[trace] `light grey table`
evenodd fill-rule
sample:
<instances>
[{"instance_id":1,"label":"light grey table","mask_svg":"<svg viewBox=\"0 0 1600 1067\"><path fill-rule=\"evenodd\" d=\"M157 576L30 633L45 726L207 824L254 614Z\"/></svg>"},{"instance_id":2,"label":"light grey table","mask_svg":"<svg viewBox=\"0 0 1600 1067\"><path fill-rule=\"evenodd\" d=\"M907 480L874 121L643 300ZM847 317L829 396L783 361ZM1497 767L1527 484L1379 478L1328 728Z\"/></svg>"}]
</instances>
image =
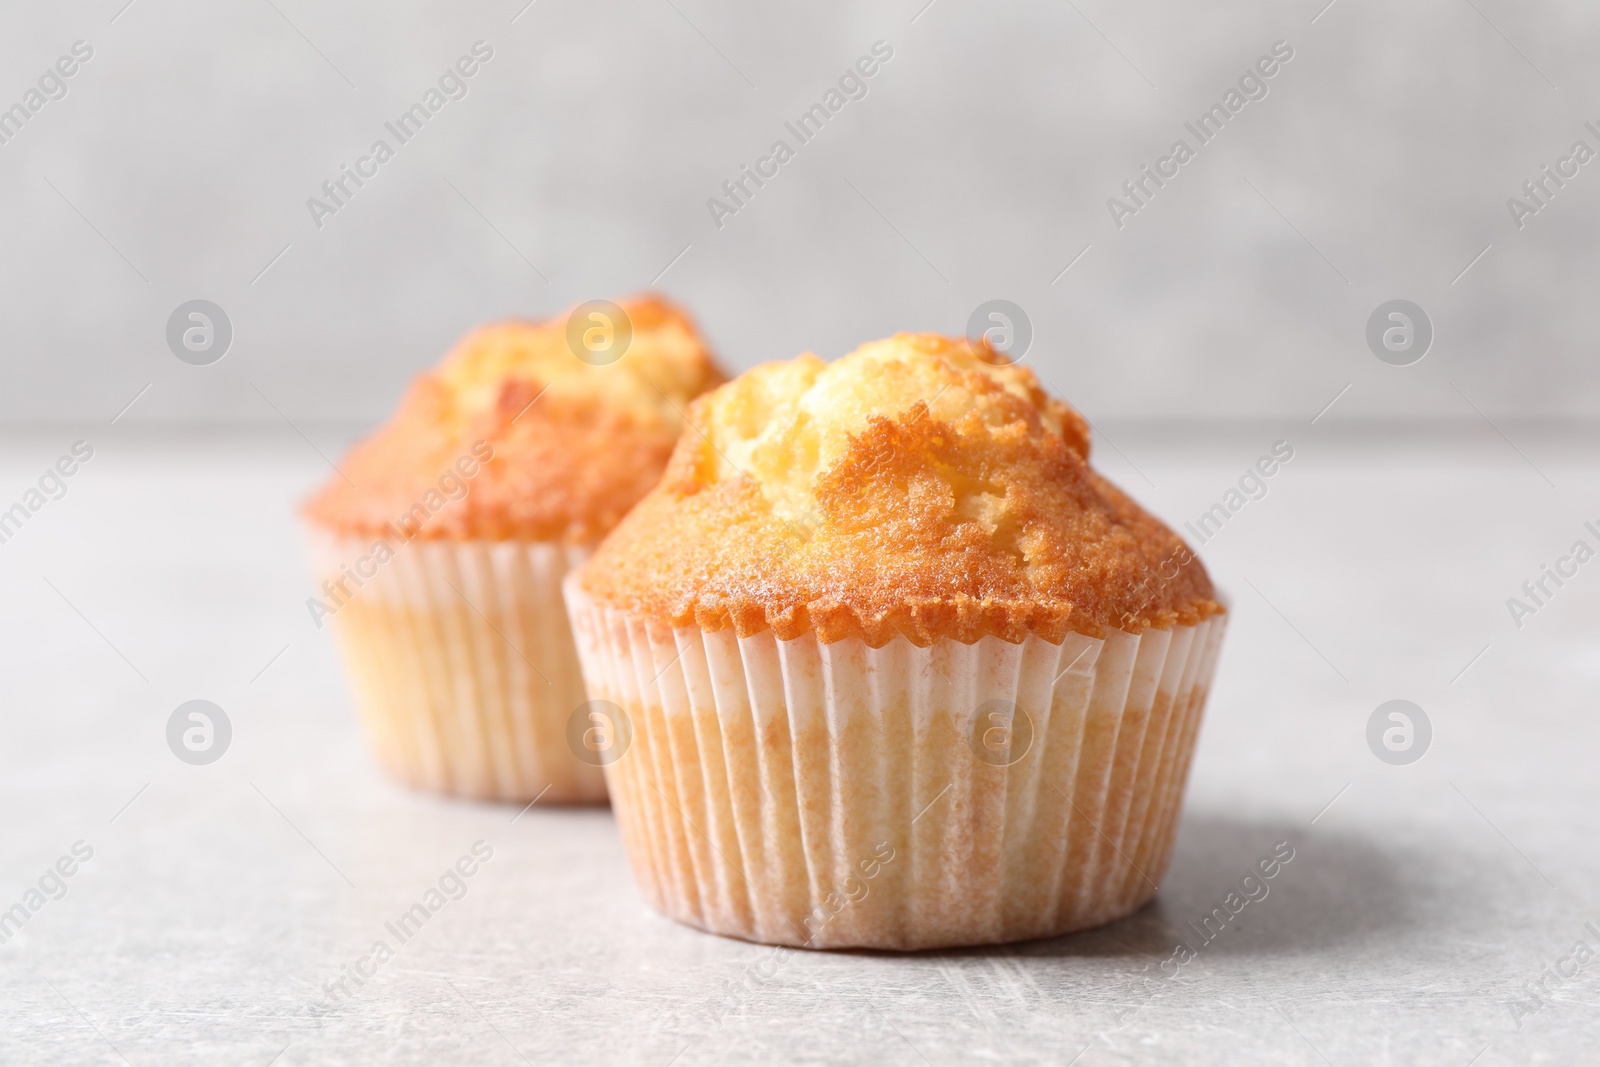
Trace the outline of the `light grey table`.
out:
<instances>
[{"instance_id":1,"label":"light grey table","mask_svg":"<svg viewBox=\"0 0 1600 1067\"><path fill-rule=\"evenodd\" d=\"M154 438L118 425L8 439L0 463L0 506L8 506L81 436L95 455L0 551L0 909L19 902L74 845L93 854L0 950L0 1061L7 1064L672 1063L1470 1064L1577 1063L1598 1055L1598 963L1569 955L1579 939L1600 950L1596 855L1600 560L1586 564L1517 629L1505 600L1600 523L1595 440L1480 424L1398 436L1341 426L1334 415L1317 424L1248 427L1215 439L1117 429L1096 447L1107 472L1171 522L1197 518L1277 438L1291 441L1296 457L1200 551L1232 599L1234 618L1201 740L1175 861L1155 904L1104 930L1053 941L928 955L797 954L771 973L769 950L684 929L650 912L634 889L609 813L471 804L416 794L386 782L367 758L328 631L313 628L303 604L310 587L290 504L327 470L298 435ZM310 1011L398 917L480 840L494 852L447 905L327 1015ZM1281 841L1295 853L1269 890L1171 978L1159 966L1249 867ZM235 733L220 762L192 767L173 757L163 733L175 707L198 697L223 706ZM1368 750L1365 724L1382 701L1412 699L1432 722L1432 746L1418 763L1392 767ZM331 455L343 443L312 431Z\"/></svg>"}]
</instances>

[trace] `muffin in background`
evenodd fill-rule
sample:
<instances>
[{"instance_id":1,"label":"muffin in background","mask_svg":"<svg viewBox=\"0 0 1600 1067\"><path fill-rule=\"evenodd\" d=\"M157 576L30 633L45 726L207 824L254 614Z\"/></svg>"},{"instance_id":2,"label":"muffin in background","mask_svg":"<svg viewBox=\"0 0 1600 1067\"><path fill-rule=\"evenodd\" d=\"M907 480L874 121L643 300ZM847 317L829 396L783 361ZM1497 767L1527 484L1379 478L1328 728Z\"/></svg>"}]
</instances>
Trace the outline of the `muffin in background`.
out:
<instances>
[{"instance_id":1,"label":"muffin in background","mask_svg":"<svg viewBox=\"0 0 1600 1067\"><path fill-rule=\"evenodd\" d=\"M1085 420L982 343L902 333L826 365L812 355L756 368L695 402L665 478L565 583L591 699L613 705L615 747L605 771L633 870L649 901L672 918L724 935L803 947L913 949L1034 939L1097 925L1130 913L1153 896L1168 862L1188 768L1226 617L1203 568L1178 537L1091 469Z\"/></svg>"},{"instance_id":2,"label":"muffin in background","mask_svg":"<svg viewBox=\"0 0 1600 1067\"><path fill-rule=\"evenodd\" d=\"M416 378L390 422L354 448L304 508L320 590L307 606L319 627L330 621L338 636L366 731L381 764L407 783L448 793L517 801L598 802L607 798L600 764L568 743L568 720L586 699L561 594L561 580L659 479L683 426L682 413L693 397L724 380L690 319L663 300L647 297L616 304L594 302L553 320L489 325L466 336L436 369Z\"/></svg>"}]
</instances>

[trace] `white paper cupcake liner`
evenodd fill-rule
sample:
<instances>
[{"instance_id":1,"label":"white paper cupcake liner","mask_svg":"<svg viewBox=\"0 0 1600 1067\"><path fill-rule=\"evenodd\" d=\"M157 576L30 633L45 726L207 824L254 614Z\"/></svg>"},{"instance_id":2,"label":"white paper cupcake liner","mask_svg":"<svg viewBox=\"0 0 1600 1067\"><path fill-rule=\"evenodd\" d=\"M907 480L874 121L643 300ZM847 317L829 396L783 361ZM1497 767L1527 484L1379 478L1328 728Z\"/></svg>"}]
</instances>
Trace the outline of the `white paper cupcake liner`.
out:
<instances>
[{"instance_id":1,"label":"white paper cupcake liner","mask_svg":"<svg viewBox=\"0 0 1600 1067\"><path fill-rule=\"evenodd\" d=\"M595 604L568 578L565 592L591 697L620 707L617 750L605 773L634 873L651 903L675 919L716 933L769 943L825 948L916 949L1047 937L1104 923L1134 911L1154 894L1169 861L1184 784L1225 624L1221 615L1197 625L1135 635L1116 630L1103 640L1071 635L1059 646L1031 636L1019 645L988 637L970 646L944 639L923 650L900 637L875 650L856 638L823 645L812 634L784 642L768 630L750 637L649 624Z\"/></svg>"},{"instance_id":2,"label":"white paper cupcake liner","mask_svg":"<svg viewBox=\"0 0 1600 1067\"><path fill-rule=\"evenodd\" d=\"M367 735L381 764L405 782L442 792L514 801L597 802L607 799L601 768L577 759L566 741L569 718L586 697L561 592L561 579L588 556L587 550L550 543L522 541L389 541L395 555L383 563L372 562L375 541L333 537L313 530L312 547L318 582L343 580L349 598L335 598L319 588L317 596L335 612L320 621L336 630Z\"/></svg>"}]
</instances>

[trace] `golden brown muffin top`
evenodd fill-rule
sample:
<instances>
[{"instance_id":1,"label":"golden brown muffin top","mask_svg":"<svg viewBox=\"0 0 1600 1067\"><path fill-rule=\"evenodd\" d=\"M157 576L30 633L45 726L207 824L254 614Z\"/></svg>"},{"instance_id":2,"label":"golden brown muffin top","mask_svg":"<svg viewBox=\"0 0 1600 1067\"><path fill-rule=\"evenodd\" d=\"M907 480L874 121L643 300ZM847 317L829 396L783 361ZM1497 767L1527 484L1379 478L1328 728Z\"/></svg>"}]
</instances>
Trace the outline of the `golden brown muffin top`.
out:
<instances>
[{"instance_id":1,"label":"golden brown muffin top","mask_svg":"<svg viewBox=\"0 0 1600 1067\"><path fill-rule=\"evenodd\" d=\"M684 426L683 411L696 396L725 380L688 316L664 301L649 296L621 302L633 333L624 355L610 363L578 358L568 341L568 315L539 322L512 321L486 326L464 337L437 368L416 378L391 421L354 448L303 510L309 519L340 534L367 537L545 540L585 546L599 540L657 483ZM586 313L578 331L591 328ZM595 333L591 348L607 339Z\"/></svg>"},{"instance_id":2,"label":"golden brown muffin top","mask_svg":"<svg viewBox=\"0 0 1600 1067\"><path fill-rule=\"evenodd\" d=\"M1009 364L984 343L924 334L901 334L864 346L830 365L811 355L758 367L694 402L664 479L603 543L577 580L596 601L657 623L716 630L732 624L742 637L770 628L786 640L814 630L824 643L858 636L875 648L902 634L922 647L943 636L969 643L989 634L1017 643L1030 632L1057 643L1070 631L1098 637L1114 627L1134 631L1196 622L1222 611L1206 573L1180 538L1090 468L1087 424L1075 410L1043 392L1031 370Z\"/></svg>"}]
</instances>

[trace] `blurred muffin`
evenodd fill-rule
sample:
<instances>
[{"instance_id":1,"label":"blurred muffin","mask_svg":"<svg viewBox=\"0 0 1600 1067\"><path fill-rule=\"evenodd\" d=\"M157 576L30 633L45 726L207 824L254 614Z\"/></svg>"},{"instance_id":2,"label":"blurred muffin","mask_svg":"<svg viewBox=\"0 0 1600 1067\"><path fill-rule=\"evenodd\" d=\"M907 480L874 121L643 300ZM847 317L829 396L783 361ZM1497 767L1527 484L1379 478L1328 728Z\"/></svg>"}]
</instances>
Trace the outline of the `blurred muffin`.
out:
<instances>
[{"instance_id":1,"label":"blurred muffin","mask_svg":"<svg viewBox=\"0 0 1600 1067\"><path fill-rule=\"evenodd\" d=\"M695 402L665 477L565 584L591 698L616 705L608 783L635 874L654 906L678 920L722 934L793 946L910 949L1039 938L1103 923L1133 911L1153 895L1169 859L1179 804L1226 617L1203 568L1177 536L1089 468L1085 420L981 342L905 334L864 346L830 366L811 355L759 367Z\"/></svg>"},{"instance_id":2,"label":"blurred muffin","mask_svg":"<svg viewBox=\"0 0 1600 1067\"><path fill-rule=\"evenodd\" d=\"M647 297L616 305L598 301L546 322L504 322L477 330L461 341L438 368L417 378L389 423L355 448L306 506L321 594L307 604L319 628L330 617L339 638L365 726L381 764L408 783L445 792L509 800L602 801L607 794L598 761L568 743L568 722L585 699L561 594L561 580L658 480L684 425L682 411L694 397L723 380L690 320L664 301Z\"/></svg>"}]
</instances>

